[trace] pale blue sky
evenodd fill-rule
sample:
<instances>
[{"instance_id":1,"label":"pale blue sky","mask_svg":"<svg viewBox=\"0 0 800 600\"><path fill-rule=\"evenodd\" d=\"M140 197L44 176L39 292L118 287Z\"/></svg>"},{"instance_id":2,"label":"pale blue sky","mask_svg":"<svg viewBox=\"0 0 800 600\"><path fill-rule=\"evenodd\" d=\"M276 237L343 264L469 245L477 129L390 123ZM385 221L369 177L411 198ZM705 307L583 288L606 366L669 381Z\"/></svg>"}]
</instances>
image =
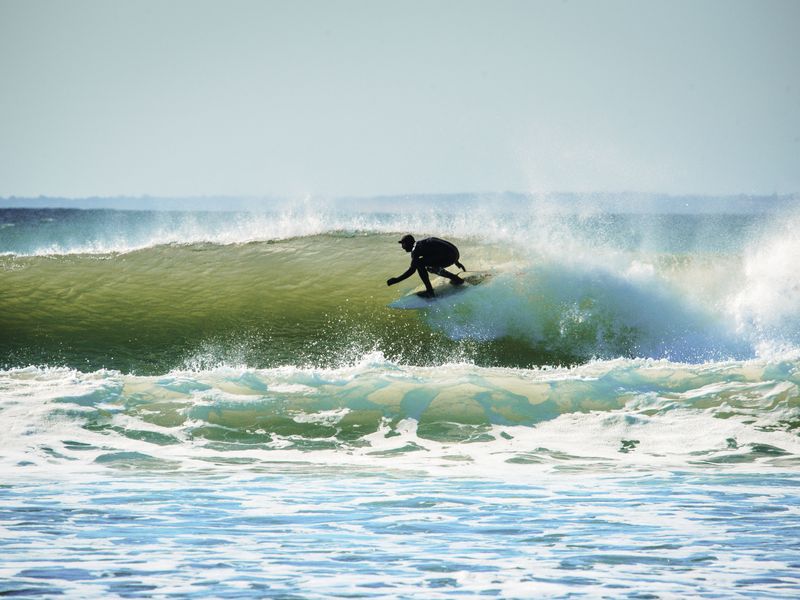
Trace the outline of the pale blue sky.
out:
<instances>
[{"instance_id":1,"label":"pale blue sky","mask_svg":"<svg viewBox=\"0 0 800 600\"><path fill-rule=\"evenodd\" d=\"M586 1L226 1L0 0L0 196L186 195L240 195L326 196L468 191L489 192L624 191L715 194L800 192L800 0Z\"/></svg>"}]
</instances>

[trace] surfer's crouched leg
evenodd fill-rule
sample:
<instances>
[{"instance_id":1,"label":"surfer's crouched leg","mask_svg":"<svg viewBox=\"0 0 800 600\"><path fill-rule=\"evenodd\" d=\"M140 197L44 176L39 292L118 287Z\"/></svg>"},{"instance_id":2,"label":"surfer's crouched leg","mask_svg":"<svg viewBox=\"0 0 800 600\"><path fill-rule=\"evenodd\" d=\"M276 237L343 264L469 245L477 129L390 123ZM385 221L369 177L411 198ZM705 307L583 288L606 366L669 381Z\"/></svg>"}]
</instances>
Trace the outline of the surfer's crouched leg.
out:
<instances>
[{"instance_id":1,"label":"surfer's crouched leg","mask_svg":"<svg viewBox=\"0 0 800 600\"><path fill-rule=\"evenodd\" d=\"M424 267L420 265L417 269L418 273L426 288L426 292L418 292L417 295L421 297L426 297L430 298L435 296L428 274L428 272L432 269Z\"/></svg>"},{"instance_id":2,"label":"surfer's crouched leg","mask_svg":"<svg viewBox=\"0 0 800 600\"><path fill-rule=\"evenodd\" d=\"M448 278L450 281L451 285L460 285L464 284L464 280L456 274L451 273L443 268L439 268L435 271L439 275Z\"/></svg>"}]
</instances>

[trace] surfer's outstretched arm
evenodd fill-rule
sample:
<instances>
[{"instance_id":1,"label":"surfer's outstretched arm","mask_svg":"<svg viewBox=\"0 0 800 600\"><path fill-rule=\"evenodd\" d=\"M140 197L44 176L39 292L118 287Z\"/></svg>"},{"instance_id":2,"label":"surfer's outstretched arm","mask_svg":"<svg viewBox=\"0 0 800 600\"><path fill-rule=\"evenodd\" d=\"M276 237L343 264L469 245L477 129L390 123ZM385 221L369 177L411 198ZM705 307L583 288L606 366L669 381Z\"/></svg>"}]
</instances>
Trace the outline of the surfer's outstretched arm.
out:
<instances>
[{"instance_id":1,"label":"surfer's outstretched arm","mask_svg":"<svg viewBox=\"0 0 800 600\"><path fill-rule=\"evenodd\" d=\"M411 276L418 268L415 260L411 262L409 269L399 276L394 278L387 279L387 286L391 286L404 280Z\"/></svg>"}]
</instances>

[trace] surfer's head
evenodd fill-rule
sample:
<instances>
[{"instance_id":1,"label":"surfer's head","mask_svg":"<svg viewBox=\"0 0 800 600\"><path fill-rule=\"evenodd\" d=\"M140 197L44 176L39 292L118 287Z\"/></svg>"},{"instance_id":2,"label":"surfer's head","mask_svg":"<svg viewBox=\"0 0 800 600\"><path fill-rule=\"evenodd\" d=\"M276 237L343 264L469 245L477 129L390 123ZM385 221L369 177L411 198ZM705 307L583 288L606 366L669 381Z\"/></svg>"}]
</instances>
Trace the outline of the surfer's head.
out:
<instances>
[{"instance_id":1,"label":"surfer's head","mask_svg":"<svg viewBox=\"0 0 800 600\"><path fill-rule=\"evenodd\" d=\"M415 242L415 238L411 235L407 234L400 239L398 243L400 243L403 249L407 252L411 252L414 246Z\"/></svg>"}]
</instances>

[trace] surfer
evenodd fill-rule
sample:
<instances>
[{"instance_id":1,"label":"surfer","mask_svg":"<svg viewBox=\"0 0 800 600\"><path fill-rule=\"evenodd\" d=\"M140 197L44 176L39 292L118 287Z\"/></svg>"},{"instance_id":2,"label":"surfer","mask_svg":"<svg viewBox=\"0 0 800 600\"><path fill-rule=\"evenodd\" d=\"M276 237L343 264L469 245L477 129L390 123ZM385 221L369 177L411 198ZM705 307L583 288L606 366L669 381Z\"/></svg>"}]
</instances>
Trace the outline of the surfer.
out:
<instances>
[{"instance_id":1,"label":"surfer","mask_svg":"<svg viewBox=\"0 0 800 600\"><path fill-rule=\"evenodd\" d=\"M459 262L460 255L456 246L448 241L433 237L425 238L417 242L411 234L402 237L398 242L405 251L411 253L412 258L410 268L399 276L387 279L387 285L391 286L404 280L417 271L427 290L417 295L430 298L435 296L428 274L430 272L448 278L452 285L462 285L465 281L456 274L448 272L445 268L454 264L463 271L467 269Z\"/></svg>"}]
</instances>

